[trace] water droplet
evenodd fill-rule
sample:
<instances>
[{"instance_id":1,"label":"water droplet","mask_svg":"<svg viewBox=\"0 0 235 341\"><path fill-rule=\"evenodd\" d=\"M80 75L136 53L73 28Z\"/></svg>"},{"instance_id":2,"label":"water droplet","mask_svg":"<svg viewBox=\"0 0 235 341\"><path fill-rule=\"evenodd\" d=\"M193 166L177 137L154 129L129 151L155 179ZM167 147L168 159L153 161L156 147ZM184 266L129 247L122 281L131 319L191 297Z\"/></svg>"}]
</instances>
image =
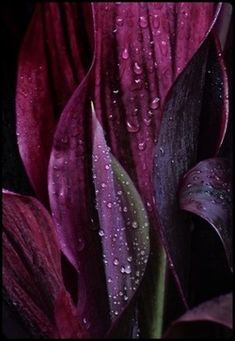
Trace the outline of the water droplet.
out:
<instances>
[{"instance_id":1,"label":"water droplet","mask_svg":"<svg viewBox=\"0 0 235 341\"><path fill-rule=\"evenodd\" d=\"M153 117L154 114L150 109L147 113L147 114L149 117Z\"/></svg>"},{"instance_id":2,"label":"water droplet","mask_svg":"<svg viewBox=\"0 0 235 341\"><path fill-rule=\"evenodd\" d=\"M128 259L127 260L130 262L131 262L133 258L134 257L130 256L126 258Z\"/></svg>"},{"instance_id":3,"label":"water droplet","mask_svg":"<svg viewBox=\"0 0 235 341\"><path fill-rule=\"evenodd\" d=\"M83 238L79 237L77 240L77 249L78 251L82 251L84 249L85 243Z\"/></svg>"},{"instance_id":4,"label":"water droplet","mask_svg":"<svg viewBox=\"0 0 235 341\"><path fill-rule=\"evenodd\" d=\"M110 278L108 278L108 283L111 283L112 281L112 279Z\"/></svg>"},{"instance_id":5,"label":"water droplet","mask_svg":"<svg viewBox=\"0 0 235 341\"><path fill-rule=\"evenodd\" d=\"M125 205L125 207L123 207L123 211L126 212L128 211L128 209Z\"/></svg>"},{"instance_id":6,"label":"water droplet","mask_svg":"<svg viewBox=\"0 0 235 341\"><path fill-rule=\"evenodd\" d=\"M138 144L138 149L141 151L145 150L146 146L146 142L142 142Z\"/></svg>"},{"instance_id":7,"label":"water droplet","mask_svg":"<svg viewBox=\"0 0 235 341\"><path fill-rule=\"evenodd\" d=\"M105 169L107 170L111 167L109 165L105 165Z\"/></svg>"},{"instance_id":8,"label":"water droplet","mask_svg":"<svg viewBox=\"0 0 235 341\"><path fill-rule=\"evenodd\" d=\"M157 98L154 98L150 105L150 108L153 109L157 109L159 106L159 101L160 101L159 97L155 97Z\"/></svg>"},{"instance_id":9,"label":"water droplet","mask_svg":"<svg viewBox=\"0 0 235 341\"><path fill-rule=\"evenodd\" d=\"M125 294L123 298L125 302L126 301L128 300L128 296L126 295Z\"/></svg>"},{"instance_id":10,"label":"water droplet","mask_svg":"<svg viewBox=\"0 0 235 341\"><path fill-rule=\"evenodd\" d=\"M146 126L150 126L152 121L152 120L150 117L149 119L145 118L143 120Z\"/></svg>"},{"instance_id":11,"label":"water droplet","mask_svg":"<svg viewBox=\"0 0 235 341\"><path fill-rule=\"evenodd\" d=\"M112 203L110 201L108 204L107 202L107 207L110 208L112 208Z\"/></svg>"},{"instance_id":12,"label":"water droplet","mask_svg":"<svg viewBox=\"0 0 235 341\"><path fill-rule=\"evenodd\" d=\"M122 272L120 273L125 273L125 268L122 266L120 270Z\"/></svg>"},{"instance_id":13,"label":"water droplet","mask_svg":"<svg viewBox=\"0 0 235 341\"><path fill-rule=\"evenodd\" d=\"M152 206L150 202L148 202L146 203L147 207L147 209L150 213L153 209Z\"/></svg>"},{"instance_id":14,"label":"water droplet","mask_svg":"<svg viewBox=\"0 0 235 341\"><path fill-rule=\"evenodd\" d=\"M164 147L160 147L159 149L162 156L163 156L165 152L163 148Z\"/></svg>"},{"instance_id":15,"label":"water droplet","mask_svg":"<svg viewBox=\"0 0 235 341\"><path fill-rule=\"evenodd\" d=\"M144 71L143 70L141 66L136 62L134 64L134 72L139 75L140 74Z\"/></svg>"},{"instance_id":16,"label":"water droplet","mask_svg":"<svg viewBox=\"0 0 235 341\"><path fill-rule=\"evenodd\" d=\"M139 227L138 226L137 222L135 221L132 222L132 227L135 228Z\"/></svg>"},{"instance_id":17,"label":"water droplet","mask_svg":"<svg viewBox=\"0 0 235 341\"><path fill-rule=\"evenodd\" d=\"M139 19L139 26L142 28L146 28L148 26L148 22L146 18L147 17L141 16Z\"/></svg>"},{"instance_id":18,"label":"water droplet","mask_svg":"<svg viewBox=\"0 0 235 341\"><path fill-rule=\"evenodd\" d=\"M117 17L116 22L117 25L119 26L123 26L123 19L119 17Z\"/></svg>"},{"instance_id":19,"label":"water droplet","mask_svg":"<svg viewBox=\"0 0 235 341\"><path fill-rule=\"evenodd\" d=\"M130 274L131 273L131 269L130 265L126 265L128 266L125 266L125 272L126 274Z\"/></svg>"},{"instance_id":20,"label":"water droplet","mask_svg":"<svg viewBox=\"0 0 235 341\"><path fill-rule=\"evenodd\" d=\"M140 127L139 126L138 122L134 122L136 123L128 121L126 122L127 128L128 131L133 133L138 132Z\"/></svg>"},{"instance_id":21,"label":"water droplet","mask_svg":"<svg viewBox=\"0 0 235 341\"><path fill-rule=\"evenodd\" d=\"M123 292L121 290L119 293L119 296L123 296Z\"/></svg>"},{"instance_id":22,"label":"water droplet","mask_svg":"<svg viewBox=\"0 0 235 341\"><path fill-rule=\"evenodd\" d=\"M105 235L104 230L100 229L98 233L99 235L99 236L103 237Z\"/></svg>"},{"instance_id":23,"label":"water droplet","mask_svg":"<svg viewBox=\"0 0 235 341\"><path fill-rule=\"evenodd\" d=\"M118 311L115 311L114 314L115 315L117 316L119 314Z\"/></svg>"},{"instance_id":24,"label":"water droplet","mask_svg":"<svg viewBox=\"0 0 235 341\"><path fill-rule=\"evenodd\" d=\"M158 15L154 15L153 20L153 27L157 29L158 29L160 25L160 21Z\"/></svg>"},{"instance_id":25,"label":"water droplet","mask_svg":"<svg viewBox=\"0 0 235 341\"><path fill-rule=\"evenodd\" d=\"M127 48L125 48L122 53L122 57L125 61L126 60L129 58L129 54Z\"/></svg>"},{"instance_id":26,"label":"water droplet","mask_svg":"<svg viewBox=\"0 0 235 341\"><path fill-rule=\"evenodd\" d=\"M119 261L116 257L113 261L114 266L115 265L118 265L119 263Z\"/></svg>"},{"instance_id":27,"label":"water droplet","mask_svg":"<svg viewBox=\"0 0 235 341\"><path fill-rule=\"evenodd\" d=\"M113 90L114 95L115 94L118 94L119 93L119 89L115 89L117 90Z\"/></svg>"},{"instance_id":28,"label":"water droplet","mask_svg":"<svg viewBox=\"0 0 235 341\"><path fill-rule=\"evenodd\" d=\"M105 182L104 184L103 182L101 185L102 188L105 188L106 186Z\"/></svg>"}]
</instances>

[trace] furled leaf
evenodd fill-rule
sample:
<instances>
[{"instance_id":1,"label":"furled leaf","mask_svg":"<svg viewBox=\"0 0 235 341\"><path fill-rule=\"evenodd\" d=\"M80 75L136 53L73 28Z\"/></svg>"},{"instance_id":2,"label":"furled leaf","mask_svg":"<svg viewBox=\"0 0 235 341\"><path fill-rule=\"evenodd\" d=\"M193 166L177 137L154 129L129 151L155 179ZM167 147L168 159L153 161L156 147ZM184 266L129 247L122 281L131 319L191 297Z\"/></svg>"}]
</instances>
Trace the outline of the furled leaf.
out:
<instances>
[{"instance_id":1,"label":"furled leaf","mask_svg":"<svg viewBox=\"0 0 235 341\"><path fill-rule=\"evenodd\" d=\"M233 9L231 4L227 2L225 3L223 3L222 6L221 11L215 26L215 29L218 35L222 49L224 50L230 25L232 17L232 13Z\"/></svg>"},{"instance_id":2,"label":"furled leaf","mask_svg":"<svg viewBox=\"0 0 235 341\"><path fill-rule=\"evenodd\" d=\"M3 291L6 299L16 310L26 325L36 336L57 338L56 337L73 337L76 328L76 336L79 337L86 335L81 326L78 317L73 314L72 306L70 297L66 292L64 288L60 266L60 254L51 217L45 209L36 199L15 194L7 191L3 191ZM74 329L62 328L65 322L59 318L60 315L56 303L59 295L60 297L60 309L63 309L67 306L68 319L74 323Z\"/></svg>"},{"instance_id":3,"label":"furled leaf","mask_svg":"<svg viewBox=\"0 0 235 341\"><path fill-rule=\"evenodd\" d=\"M218 324L230 329L233 329L233 325L232 300L232 293L230 293L225 295L217 297L209 301L203 303L198 306L187 312L172 324L168 329L163 338L187 338L185 337L194 338L216 338L216 335L213 334L213 330L214 324Z\"/></svg>"},{"instance_id":4,"label":"furled leaf","mask_svg":"<svg viewBox=\"0 0 235 341\"><path fill-rule=\"evenodd\" d=\"M96 191L96 200L100 227L99 234L101 238L109 299L110 312L112 321L116 320L126 307L133 297L137 290L142 280L145 270L149 254L149 226L147 214L141 199L132 181L128 175L118 162L112 155L104 137L104 132L96 117L93 108L93 129L94 133L93 146L93 174Z\"/></svg>"},{"instance_id":5,"label":"furled leaf","mask_svg":"<svg viewBox=\"0 0 235 341\"><path fill-rule=\"evenodd\" d=\"M205 83L202 100L202 110L200 122L200 131L198 151L198 160L213 157L218 154L218 152L224 140L225 134L227 129L229 112L229 92L227 71L224 62L223 55L218 38L217 39L215 33L212 39L208 57L206 76L205 77Z\"/></svg>"},{"instance_id":6,"label":"furled leaf","mask_svg":"<svg viewBox=\"0 0 235 341\"><path fill-rule=\"evenodd\" d=\"M37 3L31 22L24 39L19 56L16 100L17 130L19 148L20 154L30 180L37 195L44 203L48 204L47 181L47 171L49 158L55 127L62 110L73 92L84 76L89 66L90 58L89 42L85 28L83 14L85 8L88 22L89 21L88 4L62 3Z\"/></svg>"},{"instance_id":7,"label":"furled leaf","mask_svg":"<svg viewBox=\"0 0 235 341\"><path fill-rule=\"evenodd\" d=\"M180 191L179 195L180 199L180 205L181 209L194 213L204 219L214 228L221 240L224 246L230 268L232 269L232 209L231 186L231 167L229 163L226 159L219 158L215 158L202 161L185 174L180 187Z\"/></svg>"},{"instance_id":8,"label":"furled leaf","mask_svg":"<svg viewBox=\"0 0 235 341\"><path fill-rule=\"evenodd\" d=\"M89 90L89 80L91 75L90 70L86 77L74 94L63 112L56 131L49 166L48 180L50 201L53 219L54 219L60 244L60 248L69 261L79 273L78 304L78 309L84 324L90 332L92 336L97 337L103 336L110 326L109 306L106 285L104 267L102 256L102 247L98 233L99 224L95 207L95 194L92 185L92 157L91 132L89 127L91 126L91 115L90 102L88 98Z\"/></svg>"}]
</instances>

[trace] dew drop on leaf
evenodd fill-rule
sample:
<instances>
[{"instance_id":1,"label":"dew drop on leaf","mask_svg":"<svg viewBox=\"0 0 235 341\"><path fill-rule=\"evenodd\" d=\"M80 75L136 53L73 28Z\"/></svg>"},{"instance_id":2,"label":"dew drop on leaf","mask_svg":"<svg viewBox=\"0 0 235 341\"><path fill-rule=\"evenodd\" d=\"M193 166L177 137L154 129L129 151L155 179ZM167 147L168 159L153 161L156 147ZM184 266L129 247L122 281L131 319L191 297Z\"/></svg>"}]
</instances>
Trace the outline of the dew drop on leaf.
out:
<instances>
[{"instance_id":1,"label":"dew drop on leaf","mask_svg":"<svg viewBox=\"0 0 235 341\"><path fill-rule=\"evenodd\" d=\"M125 48L122 53L122 57L125 61L126 60L129 58L129 54L127 48Z\"/></svg>"},{"instance_id":2,"label":"dew drop on leaf","mask_svg":"<svg viewBox=\"0 0 235 341\"><path fill-rule=\"evenodd\" d=\"M147 17L141 16L139 19L139 26L142 28L146 28L148 26L148 22L146 18Z\"/></svg>"}]
</instances>

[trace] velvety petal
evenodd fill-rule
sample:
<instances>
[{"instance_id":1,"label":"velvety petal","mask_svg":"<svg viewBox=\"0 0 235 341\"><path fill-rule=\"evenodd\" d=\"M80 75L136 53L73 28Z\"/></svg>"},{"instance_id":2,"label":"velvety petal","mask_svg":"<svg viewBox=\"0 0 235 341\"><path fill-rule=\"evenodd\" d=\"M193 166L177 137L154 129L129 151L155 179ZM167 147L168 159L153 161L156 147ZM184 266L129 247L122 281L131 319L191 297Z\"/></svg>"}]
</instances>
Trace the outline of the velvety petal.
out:
<instances>
[{"instance_id":1,"label":"velvety petal","mask_svg":"<svg viewBox=\"0 0 235 341\"><path fill-rule=\"evenodd\" d=\"M230 293L225 295L217 297L209 301L203 303L189 311L182 316L171 325L165 334L163 338L184 338L189 337L198 338L203 337L212 338L216 335L213 335L213 324L218 324L230 329L233 329L233 325L232 298L232 293ZM209 321L208 325L204 324ZM193 326L196 324L196 328Z\"/></svg>"},{"instance_id":2,"label":"velvety petal","mask_svg":"<svg viewBox=\"0 0 235 341\"><path fill-rule=\"evenodd\" d=\"M19 57L16 102L17 126L17 131L20 154L30 180L38 197L46 204L48 200L47 187L47 171L49 158L55 126L62 110L74 90L83 78L90 64L91 57L88 43L85 44L82 42L88 40L84 25L83 8L90 7L89 4L61 3L37 3L29 28L25 36L21 49Z\"/></svg>"},{"instance_id":3,"label":"velvety petal","mask_svg":"<svg viewBox=\"0 0 235 341\"><path fill-rule=\"evenodd\" d=\"M112 322L119 316L133 297L141 282L144 274L149 254L149 226L147 214L141 199L133 183L126 172L112 155L104 137L104 132L96 117L93 108L93 174L96 192L96 201L99 218L100 229L99 234L101 238L109 299L110 311Z\"/></svg>"},{"instance_id":4,"label":"velvety petal","mask_svg":"<svg viewBox=\"0 0 235 341\"><path fill-rule=\"evenodd\" d=\"M231 167L229 163L226 159L219 158L215 158L202 161L185 174L180 187L180 207L184 210L194 213L204 219L214 228L221 240L224 246L230 268L232 269L232 209L231 186Z\"/></svg>"},{"instance_id":5,"label":"velvety petal","mask_svg":"<svg viewBox=\"0 0 235 341\"><path fill-rule=\"evenodd\" d=\"M3 292L9 304L13 305L16 310L28 328L37 336L56 337L64 336L57 330L55 304L59 293L63 292L64 300L71 301L63 286L62 277L60 266L60 254L53 223L49 214L41 204L36 199L15 194L4 190L3 195ZM76 331L78 336L84 335L78 319L76 319L77 327ZM70 335L71 330L66 329L67 335ZM70 319L74 318L70 311Z\"/></svg>"},{"instance_id":6,"label":"velvety petal","mask_svg":"<svg viewBox=\"0 0 235 341\"><path fill-rule=\"evenodd\" d=\"M220 43L215 33L213 37L211 44L208 57L207 69L205 79L205 83L202 101L202 110L200 124L200 131L198 151L198 160L209 158L217 155L220 148L224 140L225 134L227 129L229 113L229 95L228 78Z\"/></svg>"}]
</instances>

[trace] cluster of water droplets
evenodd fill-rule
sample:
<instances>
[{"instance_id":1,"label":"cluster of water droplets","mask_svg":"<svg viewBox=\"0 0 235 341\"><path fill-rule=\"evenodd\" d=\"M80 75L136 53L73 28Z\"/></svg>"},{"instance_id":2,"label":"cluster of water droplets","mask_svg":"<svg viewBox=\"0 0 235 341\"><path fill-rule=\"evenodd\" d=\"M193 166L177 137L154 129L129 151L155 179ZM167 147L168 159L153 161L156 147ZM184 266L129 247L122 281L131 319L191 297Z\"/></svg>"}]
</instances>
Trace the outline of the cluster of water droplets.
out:
<instances>
[{"instance_id":1,"label":"cluster of water droplets","mask_svg":"<svg viewBox=\"0 0 235 341\"><path fill-rule=\"evenodd\" d=\"M132 188L131 181L124 172L120 172L114 171L114 166L111 157L110 148L103 144L97 144L92 156L93 160L93 175L95 186L98 213L99 215L100 227L98 234L101 240L103 247L103 260L106 273L109 296L111 318L114 319L118 316L137 288L140 282L144 272L148 258L149 248L148 224L147 215L143 206L140 208L136 203ZM138 219L141 213L143 219Z\"/></svg>"}]
</instances>

